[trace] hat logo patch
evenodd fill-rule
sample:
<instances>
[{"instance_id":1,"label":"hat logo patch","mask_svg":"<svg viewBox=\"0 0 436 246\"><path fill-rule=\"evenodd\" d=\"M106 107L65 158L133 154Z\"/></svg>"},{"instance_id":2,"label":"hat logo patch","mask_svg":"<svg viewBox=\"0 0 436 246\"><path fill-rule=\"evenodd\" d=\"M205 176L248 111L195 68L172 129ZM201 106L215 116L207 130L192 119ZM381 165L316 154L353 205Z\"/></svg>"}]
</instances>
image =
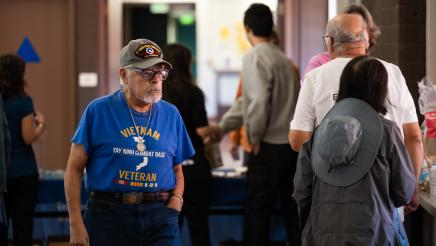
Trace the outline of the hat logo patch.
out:
<instances>
[{"instance_id":1,"label":"hat logo patch","mask_svg":"<svg viewBox=\"0 0 436 246\"><path fill-rule=\"evenodd\" d=\"M135 51L135 55L140 58L145 59L153 57L160 57L161 53L160 49L156 46L152 44L143 44Z\"/></svg>"},{"instance_id":2,"label":"hat logo patch","mask_svg":"<svg viewBox=\"0 0 436 246\"><path fill-rule=\"evenodd\" d=\"M153 54L154 52L155 51L151 48L146 48L146 53L149 54Z\"/></svg>"}]
</instances>

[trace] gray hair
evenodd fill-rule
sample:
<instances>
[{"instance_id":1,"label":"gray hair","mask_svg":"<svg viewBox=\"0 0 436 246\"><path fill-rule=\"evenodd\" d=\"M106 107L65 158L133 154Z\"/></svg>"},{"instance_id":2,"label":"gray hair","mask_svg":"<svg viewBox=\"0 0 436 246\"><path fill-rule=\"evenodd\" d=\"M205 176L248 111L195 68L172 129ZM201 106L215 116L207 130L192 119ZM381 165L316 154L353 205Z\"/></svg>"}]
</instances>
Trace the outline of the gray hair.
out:
<instances>
[{"instance_id":1,"label":"gray hair","mask_svg":"<svg viewBox=\"0 0 436 246\"><path fill-rule=\"evenodd\" d=\"M344 24L340 19L335 17L328 22L326 29L326 36L333 38L333 49L336 51L340 51L344 48L340 46L345 43L350 43L354 42L363 41L368 45L368 35L366 27L366 23L362 20L362 28L360 32L356 34L352 33Z\"/></svg>"},{"instance_id":2,"label":"gray hair","mask_svg":"<svg viewBox=\"0 0 436 246\"><path fill-rule=\"evenodd\" d=\"M376 43L377 38L379 37L381 33L380 29L375 23L370 13L366 7L362 4L356 3L350 5L345 8L343 12L345 13L352 14L358 14L362 17L366 24L368 28L369 35L371 39L367 41L369 41L369 48L373 47Z\"/></svg>"}]
</instances>

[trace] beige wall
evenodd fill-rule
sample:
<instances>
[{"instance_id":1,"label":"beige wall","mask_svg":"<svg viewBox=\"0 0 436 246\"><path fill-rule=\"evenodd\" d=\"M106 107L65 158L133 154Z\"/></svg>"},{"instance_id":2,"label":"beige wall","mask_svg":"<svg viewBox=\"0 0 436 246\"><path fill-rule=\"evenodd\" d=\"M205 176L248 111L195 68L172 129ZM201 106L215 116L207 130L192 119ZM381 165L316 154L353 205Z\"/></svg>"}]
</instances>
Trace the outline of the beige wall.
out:
<instances>
[{"instance_id":1,"label":"beige wall","mask_svg":"<svg viewBox=\"0 0 436 246\"><path fill-rule=\"evenodd\" d=\"M25 78L28 83L28 91L34 102L35 110L42 112L45 117L47 127L45 133L37 142L33 144L37 157L38 167L46 169L63 169L66 165L70 144L70 139L74 131L76 106L75 95L75 64L74 53L75 49L74 40L74 0L1 0L0 5L0 31L3 35L0 44L0 54L11 53L16 53L18 48L25 36L29 38L40 57L40 63L27 65L26 69Z\"/></svg>"},{"instance_id":2,"label":"beige wall","mask_svg":"<svg viewBox=\"0 0 436 246\"><path fill-rule=\"evenodd\" d=\"M76 4L76 13L79 18L75 19L76 27L76 48L77 70L77 74L86 73L93 73L97 74L97 85L88 87L78 86L77 91L78 108L76 118L79 119L89 102L98 97L108 94L107 65L107 44L108 40L106 34L107 28L106 17L107 19L106 10L107 12L106 0L74 0Z\"/></svg>"}]
</instances>

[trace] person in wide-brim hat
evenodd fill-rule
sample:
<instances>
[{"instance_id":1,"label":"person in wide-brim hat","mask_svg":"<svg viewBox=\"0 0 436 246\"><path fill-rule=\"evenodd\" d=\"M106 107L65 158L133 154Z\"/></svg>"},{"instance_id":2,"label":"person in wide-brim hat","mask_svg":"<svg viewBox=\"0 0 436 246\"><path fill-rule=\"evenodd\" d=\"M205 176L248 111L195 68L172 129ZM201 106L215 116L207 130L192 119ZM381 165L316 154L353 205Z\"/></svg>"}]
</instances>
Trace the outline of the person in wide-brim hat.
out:
<instances>
[{"instance_id":1,"label":"person in wide-brim hat","mask_svg":"<svg viewBox=\"0 0 436 246\"><path fill-rule=\"evenodd\" d=\"M375 110L369 105L363 101L353 98L347 98L337 103L327 114L316 131L314 135L312 151L312 167L316 175L322 180L330 185L339 186L347 186L355 183L363 177L368 172L372 165L381 142L383 132L380 118Z\"/></svg>"},{"instance_id":2,"label":"person in wide-brim hat","mask_svg":"<svg viewBox=\"0 0 436 246\"><path fill-rule=\"evenodd\" d=\"M410 160L405 148L400 130L395 123L384 118L387 89L387 72L382 63L376 59L368 56L360 56L351 60L344 69L341 78L337 102L333 108L329 111L316 129L311 140L305 143L299 155L295 177L293 197L298 206L300 223L304 229L302 235L302 245L409 245L402 223L398 223L396 208L406 204L410 201L415 191L415 178Z\"/></svg>"}]
</instances>

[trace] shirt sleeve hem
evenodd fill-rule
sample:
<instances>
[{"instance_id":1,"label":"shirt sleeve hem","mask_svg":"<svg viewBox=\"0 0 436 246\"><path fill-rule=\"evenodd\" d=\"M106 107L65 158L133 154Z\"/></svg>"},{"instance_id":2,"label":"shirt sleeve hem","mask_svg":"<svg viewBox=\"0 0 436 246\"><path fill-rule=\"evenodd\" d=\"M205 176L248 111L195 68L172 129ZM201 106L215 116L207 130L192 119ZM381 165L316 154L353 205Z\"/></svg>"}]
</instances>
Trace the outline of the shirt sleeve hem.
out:
<instances>
[{"instance_id":1,"label":"shirt sleeve hem","mask_svg":"<svg viewBox=\"0 0 436 246\"><path fill-rule=\"evenodd\" d=\"M304 124L300 124L293 121L290 124L290 130L295 130L304 131L313 132L314 128L312 125L310 126Z\"/></svg>"}]
</instances>

